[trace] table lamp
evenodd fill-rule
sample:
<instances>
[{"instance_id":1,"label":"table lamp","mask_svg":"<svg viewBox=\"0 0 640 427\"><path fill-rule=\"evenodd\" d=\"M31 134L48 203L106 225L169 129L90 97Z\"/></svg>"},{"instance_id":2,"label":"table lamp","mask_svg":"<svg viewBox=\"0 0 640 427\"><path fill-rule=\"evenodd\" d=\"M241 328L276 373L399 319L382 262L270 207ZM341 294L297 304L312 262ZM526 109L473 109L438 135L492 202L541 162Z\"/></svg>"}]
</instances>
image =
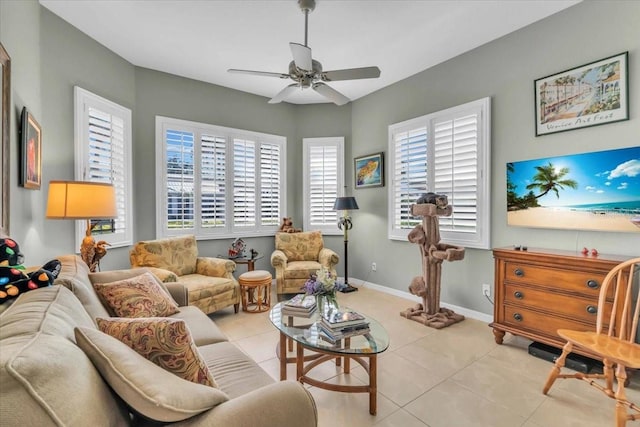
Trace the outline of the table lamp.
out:
<instances>
[{"instance_id":1,"label":"table lamp","mask_svg":"<svg viewBox=\"0 0 640 427\"><path fill-rule=\"evenodd\" d=\"M86 234L82 242L80 250L81 257L88 266L91 272L95 272L100 260L106 253L105 242L96 243L92 235L91 219L108 219L117 217L117 213L115 197L115 188L110 184L80 181L50 181L49 188L46 218L51 219L64 219L83 220L87 222Z\"/></svg>"},{"instance_id":2,"label":"table lamp","mask_svg":"<svg viewBox=\"0 0 640 427\"><path fill-rule=\"evenodd\" d=\"M344 248L345 282L345 286L342 292L351 292L358 289L348 284L348 232L352 227L351 217L349 215L349 211L359 209L356 201L354 197L339 197L335 199L334 210L339 211L343 211L342 217L338 219L338 228L344 232Z\"/></svg>"}]
</instances>

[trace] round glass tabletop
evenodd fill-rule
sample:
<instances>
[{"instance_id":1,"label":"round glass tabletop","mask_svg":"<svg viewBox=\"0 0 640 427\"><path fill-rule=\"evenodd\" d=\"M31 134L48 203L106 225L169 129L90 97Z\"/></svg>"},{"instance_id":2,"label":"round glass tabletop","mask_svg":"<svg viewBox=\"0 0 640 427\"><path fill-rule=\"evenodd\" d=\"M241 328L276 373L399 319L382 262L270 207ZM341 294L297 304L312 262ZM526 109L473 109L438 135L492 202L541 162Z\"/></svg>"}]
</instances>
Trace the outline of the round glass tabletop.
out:
<instances>
[{"instance_id":1,"label":"round glass tabletop","mask_svg":"<svg viewBox=\"0 0 640 427\"><path fill-rule=\"evenodd\" d=\"M347 338L333 342L324 335L321 331L319 315L317 311L309 318L294 316L282 315L281 309L285 302L280 302L272 308L269 314L270 320L279 331L310 349L315 349L343 354L377 354L386 350L389 345L389 337L385 329L379 322L363 313L361 313L369 324L369 331L363 334L353 335Z\"/></svg>"}]
</instances>

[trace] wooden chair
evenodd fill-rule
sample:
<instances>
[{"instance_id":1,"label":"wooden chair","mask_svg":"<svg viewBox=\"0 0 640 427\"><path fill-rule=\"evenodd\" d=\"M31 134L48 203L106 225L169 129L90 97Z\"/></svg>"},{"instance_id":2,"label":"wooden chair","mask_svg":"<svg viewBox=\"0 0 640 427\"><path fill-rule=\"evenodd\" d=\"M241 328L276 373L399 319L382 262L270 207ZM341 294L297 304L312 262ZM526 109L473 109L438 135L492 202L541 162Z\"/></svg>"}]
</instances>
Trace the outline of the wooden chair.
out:
<instances>
[{"instance_id":1,"label":"wooden chair","mask_svg":"<svg viewBox=\"0 0 640 427\"><path fill-rule=\"evenodd\" d=\"M571 378L583 380L605 393L609 397L616 400L615 413L615 427L626 426L626 421L640 419L640 406L627 400L625 389L627 378L626 368L640 369L640 345L636 342L638 322L640 314L640 294L637 289L638 278L640 270L640 257L622 263L611 270L604 279L599 293L598 308L595 332L591 331L558 330L558 335L567 340L561 355L556 361L543 388L543 394L547 394L557 378ZM566 357L574 347L592 354L603 360L603 374L561 373ZM614 368L618 386L614 389L614 384Z\"/></svg>"}]
</instances>

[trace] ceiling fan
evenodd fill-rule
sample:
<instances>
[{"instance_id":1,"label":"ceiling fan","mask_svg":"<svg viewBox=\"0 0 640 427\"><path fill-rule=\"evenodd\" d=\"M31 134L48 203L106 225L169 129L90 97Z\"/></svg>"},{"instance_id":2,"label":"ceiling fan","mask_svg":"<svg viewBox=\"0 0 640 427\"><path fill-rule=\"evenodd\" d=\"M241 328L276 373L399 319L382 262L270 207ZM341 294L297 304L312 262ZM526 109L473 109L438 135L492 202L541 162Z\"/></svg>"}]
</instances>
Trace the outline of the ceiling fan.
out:
<instances>
[{"instance_id":1,"label":"ceiling fan","mask_svg":"<svg viewBox=\"0 0 640 427\"><path fill-rule=\"evenodd\" d=\"M351 101L346 96L324 83L326 82L359 79L376 78L380 77L380 70L377 66L327 71L323 71L321 63L312 58L311 48L307 46L308 34L308 16L315 8L316 0L298 0L298 4L305 16L305 41L304 45L297 43L291 42L290 47L293 59L289 64L288 73L267 72L237 69L229 69L228 72L271 77L275 77L283 79L290 79L296 82L287 86L272 98L269 103L280 103L298 88L311 88L321 95L338 105L343 105Z\"/></svg>"}]
</instances>

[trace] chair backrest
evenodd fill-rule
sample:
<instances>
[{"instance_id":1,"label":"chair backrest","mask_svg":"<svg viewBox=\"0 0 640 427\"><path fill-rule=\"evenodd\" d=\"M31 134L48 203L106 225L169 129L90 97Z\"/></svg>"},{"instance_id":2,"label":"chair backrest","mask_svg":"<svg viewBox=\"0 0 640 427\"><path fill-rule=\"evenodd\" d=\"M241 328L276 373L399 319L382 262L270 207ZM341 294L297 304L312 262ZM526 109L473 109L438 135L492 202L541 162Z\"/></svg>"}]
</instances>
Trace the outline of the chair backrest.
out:
<instances>
[{"instance_id":1,"label":"chair backrest","mask_svg":"<svg viewBox=\"0 0 640 427\"><path fill-rule=\"evenodd\" d=\"M324 246L323 238L321 231L307 231L309 232L287 233L280 232L275 234L275 249L283 251L289 261L317 261L319 256L320 251Z\"/></svg>"},{"instance_id":2,"label":"chair backrest","mask_svg":"<svg viewBox=\"0 0 640 427\"><path fill-rule=\"evenodd\" d=\"M606 276L602 284L599 296L596 333L601 334L604 330L610 336L614 336L625 341L632 342L636 341L638 321L640 314L640 294L638 287L640 272L640 258L634 258L617 265Z\"/></svg>"},{"instance_id":3,"label":"chair backrest","mask_svg":"<svg viewBox=\"0 0 640 427\"><path fill-rule=\"evenodd\" d=\"M132 267L152 267L161 268L172 272L179 276L195 273L198 254L197 243L194 235L186 235L162 239L137 242L130 251L130 262Z\"/></svg>"}]
</instances>

